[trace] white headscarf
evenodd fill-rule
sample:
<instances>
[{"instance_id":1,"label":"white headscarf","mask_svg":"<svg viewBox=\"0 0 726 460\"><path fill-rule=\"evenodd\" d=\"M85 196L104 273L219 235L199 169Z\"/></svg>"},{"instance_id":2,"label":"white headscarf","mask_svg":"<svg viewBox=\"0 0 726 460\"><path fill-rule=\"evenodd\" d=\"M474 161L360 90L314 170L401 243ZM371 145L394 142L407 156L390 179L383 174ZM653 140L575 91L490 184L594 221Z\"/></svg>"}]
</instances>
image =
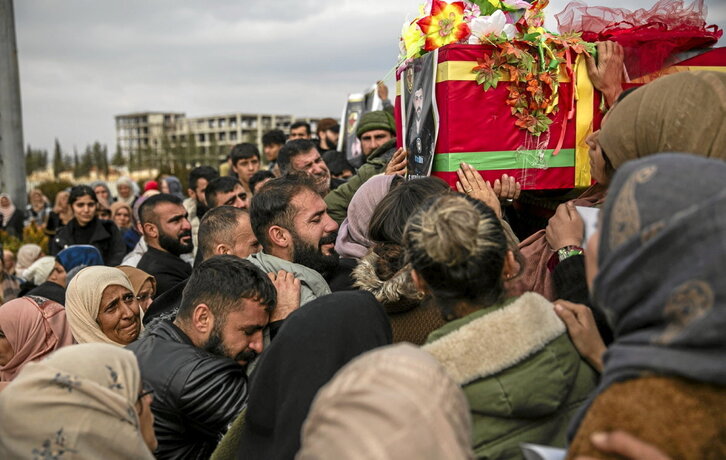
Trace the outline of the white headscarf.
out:
<instances>
[{"instance_id":1,"label":"white headscarf","mask_svg":"<svg viewBox=\"0 0 726 460\"><path fill-rule=\"evenodd\" d=\"M120 346L124 345L113 341L105 335L96 321L99 311L103 292L109 285L118 285L126 288L133 292L132 286L128 278L122 271L115 268L103 266L86 267L73 277L66 290L66 301L65 305L67 317L74 337L78 343L89 343L100 342Z\"/></svg>"}]
</instances>

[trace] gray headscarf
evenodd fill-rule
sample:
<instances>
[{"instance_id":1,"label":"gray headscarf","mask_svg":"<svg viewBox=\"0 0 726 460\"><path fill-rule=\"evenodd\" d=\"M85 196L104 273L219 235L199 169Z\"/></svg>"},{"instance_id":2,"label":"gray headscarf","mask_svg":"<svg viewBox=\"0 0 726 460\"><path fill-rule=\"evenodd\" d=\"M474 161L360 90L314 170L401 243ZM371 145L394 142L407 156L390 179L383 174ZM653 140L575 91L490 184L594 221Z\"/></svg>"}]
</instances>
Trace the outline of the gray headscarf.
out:
<instances>
[{"instance_id":1,"label":"gray headscarf","mask_svg":"<svg viewBox=\"0 0 726 460\"><path fill-rule=\"evenodd\" d=\"M726 264L726 162L681 154L662 154L626 163L616 174L601 215L601 230L598 257L599 272L595 280L593 299L606 313L615 337L605 356L605 366L598 394L614 383L650 374L677 376L705 383L726 385L726 284L723 280L723 268ZM587 409L588 403L577 418L576 427Z\"/></svg>"}]
</instances>

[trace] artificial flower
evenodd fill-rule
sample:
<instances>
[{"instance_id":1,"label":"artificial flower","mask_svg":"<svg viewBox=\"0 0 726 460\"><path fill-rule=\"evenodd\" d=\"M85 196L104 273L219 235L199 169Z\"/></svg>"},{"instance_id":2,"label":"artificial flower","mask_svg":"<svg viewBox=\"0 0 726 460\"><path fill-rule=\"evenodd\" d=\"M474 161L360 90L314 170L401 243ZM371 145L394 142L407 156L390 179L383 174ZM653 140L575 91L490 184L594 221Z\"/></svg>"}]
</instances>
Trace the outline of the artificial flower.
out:
<instances>
[{"instance_id":1,"label":"artificial flower","mask_svg":"<svg viewBox=\"0 0 726 460\"><path fill-rule=\"evenodd\" d=\"M471 34L469 38L469 44L488 43L487 37L491 36L498 37L503 34L510 40L514 38L516 30L513 24L508 24L505 15L501 10L497 10L490 16L480 16L472 20L470 24Z\"/></svg>"},{"instance_id":2,"label":"artificial flower","mask_svg":"<svg viewBox=\"0 0 726 460\"><path fill-rule=\"evenodd\" d=\"M468 1L464 1L465 9L464 11L465 21L469 23L475 18L481 15L481 11L479 5Z\"/></svg>"},{"instance_id":3,"label":"artificial flower","mask_svg":"<svg viewBox=\"0 0 726 460\"><path fill-rule=\"evenodd\" d=\"M422 55L423 47L425 43L425 37L423 34L416 21L405 22L403 26L400 44L401 57L409 59L420 56Z\"/></svg>"},{"instance_id":4,"label":"artificial flower","mask_svg":"<svg viewBox=\"0 0 726 460\"><path fill-rule=\"evenodd\" d=\"M529 9L532 5L530 3L524 0L502 0L503 5L507 10L512 11L522 9Z\"/></svg>"},{"instance_id":5,"label":"artificial flower","mask_svg":"<svg viewBox=\"0 0 726 460\"><path fill-rule=\"evenodd\" d=\"M447 44L454 43L464 40L469 36L470 32L469 26L466 24L464 16L464 3L461 1L450 3L440 0L433 0L431 8L431 15L418 20L417 24L425 36L424 50L428 51L432 51Z\"/></svg>"}]
</instances>

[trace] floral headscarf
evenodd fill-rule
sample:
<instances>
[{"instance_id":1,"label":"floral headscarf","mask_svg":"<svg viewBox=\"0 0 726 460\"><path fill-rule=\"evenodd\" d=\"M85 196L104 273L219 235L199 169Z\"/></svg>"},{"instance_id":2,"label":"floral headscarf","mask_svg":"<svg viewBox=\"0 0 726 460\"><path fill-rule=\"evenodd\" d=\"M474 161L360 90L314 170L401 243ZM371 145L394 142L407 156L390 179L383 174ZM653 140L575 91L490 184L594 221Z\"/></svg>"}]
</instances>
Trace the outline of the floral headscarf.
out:
<instances>
[{"instance_id":1,"label":"floral headscarf","mask_svg":"<svg viewBox=\"0 0 726 460\"><path fill-rule=\"evenodd\" d=\"M135 407L140 392L141 378L136 358L132 352L106 344L79 344L62 348L44 360L28 364L12 383L0 393L0 413L13 415L0 425L0 458L53 458L154 459L140 432L140 423Z\"/></svg>"}]
</instances>

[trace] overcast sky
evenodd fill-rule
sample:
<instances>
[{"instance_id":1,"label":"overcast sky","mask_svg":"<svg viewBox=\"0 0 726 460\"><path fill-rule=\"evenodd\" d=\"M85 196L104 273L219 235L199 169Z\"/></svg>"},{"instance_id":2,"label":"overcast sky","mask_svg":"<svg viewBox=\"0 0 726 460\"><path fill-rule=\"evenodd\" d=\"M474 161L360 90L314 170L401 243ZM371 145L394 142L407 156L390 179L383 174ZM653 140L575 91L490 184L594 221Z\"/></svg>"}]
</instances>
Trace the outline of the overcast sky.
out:
<instances>
[{"instance_id":1,"label":"overcast sky","mask_svg":"<svg viewBox=\"0 0 726 460\"><path fill-rule=\"evenodd\" d=\"M15 0L15 9L25 144L50 150L56 137L67 152L75 146L80 150L97 139L115 149L114 115L146 110L185 112L187 116L240 112L339 117L348 93L360 92L389 73L396 61L402 21L416 16L420 0L279 0L275 1L247 0L182 1L178 0ZM708 21L726 27L726 1L705 0L709 8ZM556 28L552 16L562 10L568 1L552 0L547 8L549 28ZM587 0L587 4L606 4L611 7L629 7L633 1ZM640 7L651 7L655 0L638 1Z\"/></svg>"}]
</instances>

